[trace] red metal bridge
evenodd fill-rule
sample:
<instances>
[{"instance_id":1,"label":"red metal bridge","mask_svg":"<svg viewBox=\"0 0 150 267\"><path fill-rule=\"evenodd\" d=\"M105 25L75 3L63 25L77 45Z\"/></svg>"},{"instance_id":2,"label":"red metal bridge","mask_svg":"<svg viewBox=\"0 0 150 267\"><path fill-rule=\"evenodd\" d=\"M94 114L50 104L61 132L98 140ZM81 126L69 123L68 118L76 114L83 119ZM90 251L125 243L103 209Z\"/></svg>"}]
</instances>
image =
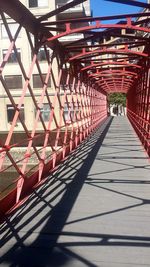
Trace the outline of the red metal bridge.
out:
<instances>
[{"instance_id":1,"label":"red metal bridge","mask_svg":"<svg viewBox=\"0 0 150 267\"><path fill-rule=\"evenodd\" d=\"M0 138L0 197L0 214L3 222L1 230L4 239L9 239L9 230L13 233L18 243L22 247L29 238L28 233L43 226L43 236L49 231L47 226L51 227L51 247L56 245L56 241L71 210L74 202L83 185L83 181L87 178L86 184L98 187L100 183L122 183L129 184L134 191L133 185L141 185L145 193L149 180L149 165L147 160L150 155L150 32L149 24L150 20L150 4L137 1L125 1L129 4L143 7L142 13L100 17L82 17L57 20L53 18L63 12L85 1L81 0L75 0L44 15L36 17L18 0L0 0L1 24L7 36L7 43L1 64L1 98L9 100L8 105L13 110L8 131L1 131ZM22 250L22 254L12 248L2 258L12 262L11 266L66 266L55 262L57 255L63 258L61 262L67 262L73 257L77 258L74 266L122 266L119 261L111 265L109 261L105 262L103 258L90 262L85 254L85 259L68 249L69 241L66 237L66 242L55 251L51 265L48 265L47 256L39 258L34 249L33 254L40 261L30 265L27 259L33 250ZM149 238L136 233L132 236L130 232L127 236L121 234L116 237L112 231L107 234L82 234L80 229L75 229L78 233L69 234L73 240L80 239L78 246L97 246L100 239L105 248L111 243L120 246L128 246L143 243L143 248L149 248ZM109 117L108 95L115 92L126 93L127 105L127 116ZM12 55L16 57L17 71L22 77L22 88L17 93L13 91L13 81L8 79L7 71ZM26 65L26 59L21 58L18 48L19 40L22 30L31 52L31 59L30 64ZM132 196L128 190L118 194L136 201L130 203L128 208L142 207L150 201L138 192L136 196ZM91 199L87 200L89 208L86 214L80 221L85 222L84 218L93 219L89 212L97 205L101 205L98 199L99 192L87 190L87 195L91 195ZM19 220L27 221L23 223L22 230L31 221L37 220L41 221L40 226L34 222L34 227L27 227L26 238L18 236L14 224L20 229ZM32 102L34 113L34 122L25 120L22 111L28 98L32 101L27 105L29 110ZM55 219L49 224L44 224L48 218L48 211L40 220L38 216L46 206L53 209L49 214ZM61 42L61 38L72 36L76 34L82 34L82 38L71 42ZM41 85L37 95L33 83L35 70ZM148 252L144 250L145 261L140 258L139 266L149 266ZM90 177L95 170L92 164L98 164L97 171L102 175L100 179ZM118 205L124 200L118 198L114 202L118 212L128 209ZM56 207L52 208L50 198L54 200L61 196L61 202L57 201ZM126 179L120 175L120 171L129 169ZM101 194L104 200L109 199L102 190L106 188L101 186ZM10 19L18 26L12 31L10 24ZM41 50L45 61L44 69L40 60ZM120 164L119 177L113 164ZM145 218L145 209L142 214L135 215L140 220L141 216ZM112 187L108 189L111 194L115 193L116 188ZM42 113L46 102L46 120ZM138 266L138 262L130 262L128 266ZM76 218L72 217L68 224L78 221ZM94 161L96 155L100 155L99 162ZM98 203L90 204L95 196ZM121 257L129 256L121 250ZM41 240L33 242L36 248ZM100 214L108 215L106 209ZM12 220L10 223L9 214L13 214ZM47 239L43 239L48 250ZM41 209L39 198L44 204ZM15 130L19 124L21 131ZM109 219L116 223L112 215ZM65 230L63 236L69 236ZM67 189L61 188L64 183ZM114 0L112 2L126 2ZM136 134L132 130L130 123L134 129ZM24 265L20 260L22 256ZM144 176L139 178L139 173ZM58 218L58 213L63 216ZM40 263L41 258L45 263ZM108 177L102 177L105 173ZM83 191L81 198L85 196ZM101 229L105 232L105 226ZM127 263L123 259L121 263ZM106 39L112 40L107 43ZM92 223L91 227L96 229ZM59 251L61 247L63 254ZM98 215L95 215L95 222ZM145 229L149 229L147 224ZM136 173L132 173L134 169Z\"/></svg>"}]
</instances>

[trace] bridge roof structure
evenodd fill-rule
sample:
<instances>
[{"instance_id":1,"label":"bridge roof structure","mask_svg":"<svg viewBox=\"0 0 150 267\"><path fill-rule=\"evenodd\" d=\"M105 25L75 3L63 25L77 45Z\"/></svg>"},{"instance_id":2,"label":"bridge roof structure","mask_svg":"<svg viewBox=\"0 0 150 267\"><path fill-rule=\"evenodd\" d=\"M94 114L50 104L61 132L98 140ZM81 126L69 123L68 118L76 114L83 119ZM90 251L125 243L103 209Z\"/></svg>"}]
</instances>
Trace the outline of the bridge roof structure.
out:
<instances>
[{"instance_id":1,"label":"bridge roof structure","mask_svg":"<svg viewBox=\"0 0 150 267\"><path fill-rule=\"evenodd\" d=\"M7 14L11 13L11 16L23 26L24 26L32 33L36 35L36 40L35 40L37 47L46 44L51 48L60 52L60 57L62 54L62 60L66 63L68 62L77 67L77 76L79 72L85 79L90 78L91 82L94 83L107 93L118 91L127 93L133 84L138 78L142 64L149 55L144 51L145 47L149 42L149 36L150 30L147 25L150 13L146 12L134 14L128 14L100 17L83 17L75 19L57 20L46 21L47 19L52 18L67 9L85 1L86 0L75 0L48 13L38 18L35 18L32 13L28 10L17 0L10 1L1 1L0 6L3 11L7 10ZM62 44L61 38L65 36L70 36L78 33L83 34L83 38L73 42L67 42L67 44ZM126 1L127 4L148 8L149 4L142 3L137 1ZM115 23L116 18L120 20L119 22ZM76 27L77 23L80 23L80 27ZM104 39L109 38L109 43ZM115 79L119 76L119 80Z\"/></svg>"}]
</instances>

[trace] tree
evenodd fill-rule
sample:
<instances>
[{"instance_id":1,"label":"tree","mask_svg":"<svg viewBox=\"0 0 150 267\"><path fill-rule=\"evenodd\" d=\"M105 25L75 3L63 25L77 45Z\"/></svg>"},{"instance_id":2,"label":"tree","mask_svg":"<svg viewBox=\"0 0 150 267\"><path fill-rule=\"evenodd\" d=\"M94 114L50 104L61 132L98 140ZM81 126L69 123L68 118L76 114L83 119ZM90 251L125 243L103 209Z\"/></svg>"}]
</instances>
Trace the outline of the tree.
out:
<instances>
[{"instance_id":1,"label":"tree","mask_svg":"<svg viewBox=\"0 0 150 267\"><path fill-rule=\"evenodd\" d=\"M126 94L122 93L111 93L110 95L109 93L108 100L109 105L112 104L120 105L120 104L125 107L126 105Z\"/></svg>"}]
</instances>

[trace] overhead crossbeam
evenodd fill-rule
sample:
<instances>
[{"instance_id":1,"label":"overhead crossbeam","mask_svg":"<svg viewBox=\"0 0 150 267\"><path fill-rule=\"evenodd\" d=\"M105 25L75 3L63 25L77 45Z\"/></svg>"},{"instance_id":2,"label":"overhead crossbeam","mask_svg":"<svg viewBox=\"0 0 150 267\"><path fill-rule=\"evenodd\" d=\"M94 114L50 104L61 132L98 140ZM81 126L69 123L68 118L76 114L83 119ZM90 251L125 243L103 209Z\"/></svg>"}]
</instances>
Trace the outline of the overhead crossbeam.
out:
<instances>
[{"instance_id":1,"label":"overhead crossbeam","mask_svg":"<svg viewBox=\"0 0 150 267\"><path fill-rule=\"evenodd\" d=\"M97 56L103 54L112 54L116 55L116 54L120 55L124 54L125 55L135 55L144 57L148 57L148 54L145 53L132 50L130 50L127 48L123 49L98 49L87 52L86 51L84 48L82 51L83 52L69 58L69 61L77 60L78 59L83 58L81 59L85 58L90 55L91 56L95 56L93 55Z\"/></svg>"},{"instance_id":2,"label":"overhead crossbeam","mask_svg":"<svg viewBox=\"0 0 150 267\"><path fill-rule=\"evenodd\" d=\"M140 32L150 33L150 29L147 27L137 26L132 23L134 23L131 19L131 17L128 17L126 22L123 24L102 24L99 20L95 21L95 24L93 25L89 25L82 27L80 27L72 29L71 27L71 23L66 23L65 26L65 30L63 33L59 33L52 37L48 38L47 38L46 42L49 42L62 37L77 33L83 33L87 31L91 31L91 35L92 34L92 30L97 29L127 29L134 30Z\"/></svg>"},{"instance_id":3,"label":"overhead crossbeam","mask_svg":"<svg viewBox=\"0 0 150 267\"><path fill-rule=\"evenodd\" d=\"M69 48L72 52L77 52L83 48L86 48L84 49L89 48L87 49L91 48L106 47L116 46L118 47L124 45L128 45L129 49L130 47L132 48L134 44L134 47L143 46L141 45L146 45L147 42L145 41L129 41L127 42L115 43L115 41L112 45L112 43L106 43L91 45L84 44L80 45L76 44L78 45L67 45L65 46L68 52L69 52Z\"/></svg>"},{"instance_id":4,"label":"overhead crossbeam","mask_svg":"<svg viewBox=\"0 0 150 267\"><path fill-rule=\"evenodd\" d=\"M106 76L113 77L114 75L116 76L120 75L124 76L122 75L132 76L130 77L134 76L137 77L137 73L135 72L128 71L116 70L118 71L112 70L106 70L102 71L97 71L97 72L93 74L89 74L89 77L99 77L103 76L102 77Z\"/></svg>"},{"instance_id":5,"label":"overhead crossbeam","mask_svg":"<svg viewBox=\"0 0 150 267\"><path fill-rule=\"evenodd\" d=\"M122 68L123 66L126 67L137 68L141 69L141 66L136 64L130 64L127 62L123 62L125 61L121 62L107 61L104 63L98 63L96 64L92 63L92 64L81 69L81 71L85 71L86 69L86 71L91 69L101 67L106 66L110 67L111 65L111 68L117 66L119 69L120 65Z\"/></svg>"}]
</instances>

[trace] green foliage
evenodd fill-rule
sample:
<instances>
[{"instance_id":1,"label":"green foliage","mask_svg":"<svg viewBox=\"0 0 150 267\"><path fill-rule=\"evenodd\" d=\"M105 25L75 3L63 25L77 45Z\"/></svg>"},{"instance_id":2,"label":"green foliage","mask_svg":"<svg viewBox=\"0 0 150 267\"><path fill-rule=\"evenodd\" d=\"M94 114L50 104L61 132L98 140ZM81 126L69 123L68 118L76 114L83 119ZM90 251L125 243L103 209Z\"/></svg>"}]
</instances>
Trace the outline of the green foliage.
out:
<instances>
[{"instance_id":1,"label":"green foliage","mask_svg":"<svg viewBox=\"0 0 150 267\"><path fill-rule=\"evenodd\" d=\"M122 93L111 93L110 95L109 93L108 100L109 104L118 104L116 105L122 104L125 108L126 104L126 94Z\"/></svg>"}]
</instances>

